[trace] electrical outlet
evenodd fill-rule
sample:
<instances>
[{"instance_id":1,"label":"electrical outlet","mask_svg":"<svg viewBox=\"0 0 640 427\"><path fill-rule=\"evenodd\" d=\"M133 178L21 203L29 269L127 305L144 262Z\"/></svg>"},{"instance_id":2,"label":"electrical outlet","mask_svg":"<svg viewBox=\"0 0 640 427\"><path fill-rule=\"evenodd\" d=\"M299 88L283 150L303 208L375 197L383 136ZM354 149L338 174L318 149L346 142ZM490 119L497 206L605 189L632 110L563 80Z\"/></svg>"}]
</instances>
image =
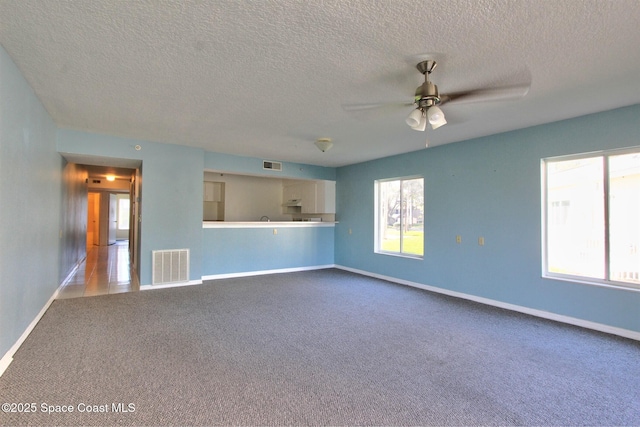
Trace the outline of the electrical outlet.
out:
<instances>
[{"instance_id":1,"label":"electrical outlet","mask_svg":"<svg viewBox=\"0 0 640 427\"><path fill-rule=\"evenodd\" d=\"M350 234L352 234L352 230L350 227L348 230L348 234L352 235Z\"/></svg>"},{"instance_id":2,"label":"electrical outlet","mask_svg":"<svg viewBox=\"0 0 640 427\"><path fill-rule=\"evenodd\" d=\"M480 246L484 246L485 242L485 241L484 237L479 237L478 239L478 243Z\"/></svg>"},{"instance_id":3,"label":"electrical outlet","mask_svg":"<svg viewBox=\"0 0 640 427\"><path fill-rule=\"evenodd\" d=\"M273 232L273 234L276 235L278 234L277 228L276 230L274 227Z\"/></svg>"},{"instance_id":4,"label":"electrical outlet","mask_svg":"<svg viewBox=\"0 0 640 427\"><path fill-rule=\"evenodd\" d=\"M457 235L456 238L456 243L460 244L462 240L461 237L461 235Z\"/></svg>"}]
</instances>

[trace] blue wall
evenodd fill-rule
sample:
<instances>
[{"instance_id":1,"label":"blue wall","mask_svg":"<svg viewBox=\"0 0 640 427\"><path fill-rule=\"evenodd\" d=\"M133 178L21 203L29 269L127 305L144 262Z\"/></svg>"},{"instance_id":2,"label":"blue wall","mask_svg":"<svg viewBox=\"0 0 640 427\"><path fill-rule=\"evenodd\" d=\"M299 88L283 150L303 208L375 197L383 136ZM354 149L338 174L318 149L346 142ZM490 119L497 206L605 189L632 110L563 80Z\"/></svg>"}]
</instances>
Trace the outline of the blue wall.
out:
<instances>
[{"instance_id":1,"label":"blue wall","mask_svg":"<svg viewBox=\"0 0 640 427\"><path fill-rule=\"evenodd\" d=\"M284 162L282 173L262 170L262 159L207 152L198 148L117 137L65 129L59 129L56 149L61 153L66 153L142 161L142 176L140 280L141 285L151 284L151 251L166 249L190 249L190 280L196 281L205 275L214 274L203 270L204 266L208 266L211 254L202 252L211 250L211 241L203 242L202 213L203 187L203 174L205 170L221 170L234 173L261 174L283 178L335 179L335 169L301 164ZM323 236L319 244L325 248L324 253L332 255L329 264L333 263L333 240L327 241ZM255 270L254 260L244 260L243 272ZM285 268L280 262L274 262L270 269ZM309 266L321 259L308 258ZM241 241L245 231L236 230ZM297 266L297 262L293 262L287 268ZM141 146L140 150L135 149L136 145ZM238 239L228 238L231 242Z\"/></svg>"},{"instance_id":2,"label":"blue wall","mask_svg":"<svg viewBox=\"0 0 640 427\"><path fill-rule=\"evenodd\" d=\"M332 168L303 164L287 162L282 162L282 171L267 170L263 169L263 160L276 161L278 159L264 159L209 152L205 152L205 169L212 171L223 171L241 174L256 175L256 174L270 177L283 178L317 179L324 180L335 180L336 174L336 169Z\"/></svg>"},{"instance_id":3,"label":"blue wall","mask_svg":"<svg viewBox=\"0 0 640 427\"><path fill-rule=\"evenodd\" d=\"M151 251L166 249L190 249L190 280L200 280L202 259L202 205L204 158L204 150L196 148L150 142L70 130L62 129L58 131L58 150L62 153L68 153L127 159L142 160L141 244L139 280L142 285L151 284ZM140 150L135 149L136 144L142 146Z\"/></svg>"},{"instance_id":4,"label":"blue wall","mask_svg":"<svg viewBox=\"0 0 640 427\"><path fill-rule=\"evenodd\" d=\"M526 129L432 148L421 151L339 168L337 172L337 207L340 223L336 228L336 264L369 272L604 324L640 332L640 292L545 279L541 278L541 203L540 160L545 157L640 145L640 105ZM425 253L423 261L374 254L374 180L379 179L423 174L425 181ZM485 238L485 246L478 246L477 239L481 236ZM455 235L462 235L462 244L456 244Z\"/></svg>"},{"instance_id":5,"label":"blue wall","mask_svg":"<svg viewBox=\"0 0 640 427\"><path fill-rule=\"evenodd\" d=\"M203 276L214 275L306 267L333 265L334 261L334 227L310 227L282 228L275 223L272 228L241 228L237 229L221 228L204 229L204 247ZM277 235L273 235L273 228L277 230Z\"/></svg>"},{"instance_id":6,"label":"blue wall","mask_svg":"<svg viewBox=\"0 0 640 427\"><path fill-rule=\"evenodd\" d=\"M0 267L0 356L4 355L14 344L37 315L58 287L60 271L61 220L62 179L63 159L56 151L55 142L56 128L53 121L4 49L0 46Z\"/></svg>"}]
</instances>

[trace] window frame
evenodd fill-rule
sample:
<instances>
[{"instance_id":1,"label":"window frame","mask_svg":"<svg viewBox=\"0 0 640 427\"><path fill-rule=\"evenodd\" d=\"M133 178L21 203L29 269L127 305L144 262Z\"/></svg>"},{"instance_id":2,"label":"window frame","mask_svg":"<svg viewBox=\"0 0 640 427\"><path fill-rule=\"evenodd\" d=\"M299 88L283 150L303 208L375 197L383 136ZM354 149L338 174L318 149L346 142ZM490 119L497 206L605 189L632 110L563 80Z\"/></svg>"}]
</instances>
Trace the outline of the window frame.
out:
<instances>
[{"instance_id":1,"label":"window frame","mask_svg":"<svg viewBox=\"0 0 640 427\"><path fill-rule=\"evenodd\" d=\"M610 225L609 221L610 209L610 189L609 158L616 156L628 154L640 154L640 146L636 146L618 149L604 150L583 153L542 158L540 162L541 181L541 234L542 278L620 289L640 292L640 284L611 280L610 261ZM560 162L602 157L604 217L604 279L592 277L553 272L549 271L548 247L549 233L548 226L549 220L547 186L547 163Z\"/></svg>"},{"instance_id":2,"label":"window frame","mask_svg":"<svg viewBox=\"0 0 640 427\"><path fill-rule=\"evenodd\" d=\"M422 260L424 259L425 240L424 225L424 205L423 208L423 234L422 241L423 255L384 250L381 248L380 235L380 194L381 188L380 184L388 182L399 181L402 189L402 182L418 179L422 179L423 188L422 189L423 194L422 195L424 201L425 199L424 175L412 175L406 176L380 179L374 180L374 253L384 255L394 256L404 258ZM402 240L403 238L401 233L400 251L402 249Z\"/></svg>"}]
</instances>

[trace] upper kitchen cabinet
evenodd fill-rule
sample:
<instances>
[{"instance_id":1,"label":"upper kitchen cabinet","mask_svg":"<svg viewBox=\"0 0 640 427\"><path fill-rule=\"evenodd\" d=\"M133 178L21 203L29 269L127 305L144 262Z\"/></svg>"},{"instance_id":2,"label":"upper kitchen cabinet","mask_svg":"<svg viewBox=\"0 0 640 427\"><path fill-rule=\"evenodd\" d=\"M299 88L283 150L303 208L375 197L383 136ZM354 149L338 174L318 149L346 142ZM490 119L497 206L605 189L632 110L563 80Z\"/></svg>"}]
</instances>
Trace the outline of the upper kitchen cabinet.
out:
<instances>
[{"instance_id":1,"label":"upper kitchen cabinet","mask_svg":"<svg viewBox=\"0 0 640 427\"><path fill-rule=\"evenodd\" d=\"M316 205L317 213L336 214L336 181L316 181Z\"/></svg>"},{"instance_id":2,"label":"upper kitchen cabinet","mask_svg":"<svg viewBox=\"0 0 640 427\"><path fill-rule=\"evenodd\" d=\"M283 202L292 202L292 204L294 200L302 200L302 194L303 188L302 190L303 183L297 182L292 182L283 184Z\"/></svg>"},{"instance_id":3,"label":"upper kitchen cabinet","mask_svg":"<svg viewBox=\"0 0 640 427\"><path fill-rule=\"evenodd\" d=\"M220 202L224 201L224 182L216 182L204 181L204 202Z\"/></svg>"},{"instance_id":4,"label":"upper kitchen cabinet","mask_svg":"<svg viewBox=\"0 0 640 427\"><path fill-rule=\"evenodd\" d=\"M297 213L308 214L335 214L335 181L293 181L283 185L283 192L284 212L293 214Z\"/></svg>"},{"instance_id":5,"label":"upper kitchen cabinet","mask_svg":"<svg viewBox=\"0 0 640 427\"><path fill-rule=\"evenodd\" d=\"M218 182L204 181L203 190L204 190L203 199L203 221L224 221L225 211L225 182Z\"/></svg>"}]
</instances>

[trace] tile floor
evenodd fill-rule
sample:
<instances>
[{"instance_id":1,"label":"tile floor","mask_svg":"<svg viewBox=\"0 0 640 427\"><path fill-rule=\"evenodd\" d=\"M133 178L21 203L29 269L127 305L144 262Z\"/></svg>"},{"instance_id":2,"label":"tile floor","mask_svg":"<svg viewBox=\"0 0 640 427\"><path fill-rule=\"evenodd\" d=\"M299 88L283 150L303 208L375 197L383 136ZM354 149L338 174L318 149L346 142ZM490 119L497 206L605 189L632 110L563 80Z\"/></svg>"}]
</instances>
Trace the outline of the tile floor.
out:
<instances>
[{"instance_id":1,"label":"tile floor","mask_svg":"<svg viewBox=\"0 0 640 427\"><path fill-rule=\"evenodd\" d=\"M128 247L128 241L124 240L110 246L94 246L88 249L86 260L80 265L74 275L59 292L57 298L61 299L94 296L135 291L139 291L139 283L136 275L131 272L130 261Z\"/></svg>"}]
</instances>

